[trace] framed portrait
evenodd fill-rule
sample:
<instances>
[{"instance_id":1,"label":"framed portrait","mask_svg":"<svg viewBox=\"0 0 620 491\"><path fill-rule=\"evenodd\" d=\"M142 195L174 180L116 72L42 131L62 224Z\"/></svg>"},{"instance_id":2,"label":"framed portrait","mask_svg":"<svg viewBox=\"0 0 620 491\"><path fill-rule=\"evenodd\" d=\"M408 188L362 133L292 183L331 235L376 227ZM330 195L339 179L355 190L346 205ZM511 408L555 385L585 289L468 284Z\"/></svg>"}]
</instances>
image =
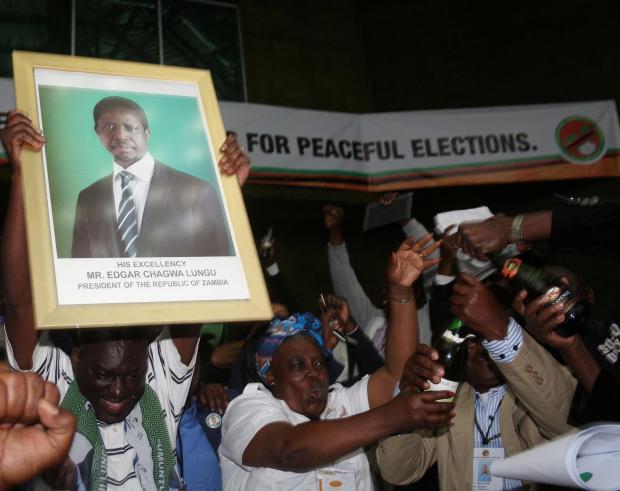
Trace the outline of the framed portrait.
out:
<instances>
[{"instance_id":1,"label":"framed portrait","mask_svg":"<svg viewBox=\"0 0 620 491\"><path fill-rule=\"evenodd\" d=\"M91 327L264 319L272 317L269 301L237 178L221 174L218 169L219 149L226 136L209 71L126 62L14 51L13 60L17 107L26 112L48 140L40 152L24 150L22 162L27 233L36 322L39 328Z\"/></svg>"}]
</instances>

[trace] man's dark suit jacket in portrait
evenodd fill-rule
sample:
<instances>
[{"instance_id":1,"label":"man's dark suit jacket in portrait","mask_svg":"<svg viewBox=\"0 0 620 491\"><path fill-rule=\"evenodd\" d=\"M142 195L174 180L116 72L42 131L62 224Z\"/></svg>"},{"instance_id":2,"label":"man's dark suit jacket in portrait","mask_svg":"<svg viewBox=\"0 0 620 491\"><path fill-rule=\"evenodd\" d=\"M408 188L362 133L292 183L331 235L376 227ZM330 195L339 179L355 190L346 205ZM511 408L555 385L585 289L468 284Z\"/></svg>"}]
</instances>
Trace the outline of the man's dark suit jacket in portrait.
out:
<instances>
[{"instance_id":1,"label":"man's dark suit jacket in portrait","mask_svg":"<svg viewBox=\"0 0 620 491\"><path fill-rule=\"evenodd\" d=\"M227 256L234 255L229 241L224 213L218 197L208 182L173 169L155 160L155 165L144 208L137 244L137 257L182 257ZM113 173L102 178L81 191L78 197L73 235L72 258L101 258L122 257L122 246L118 235L116 214L113 191Z\"/></svg>"}]
</instances>

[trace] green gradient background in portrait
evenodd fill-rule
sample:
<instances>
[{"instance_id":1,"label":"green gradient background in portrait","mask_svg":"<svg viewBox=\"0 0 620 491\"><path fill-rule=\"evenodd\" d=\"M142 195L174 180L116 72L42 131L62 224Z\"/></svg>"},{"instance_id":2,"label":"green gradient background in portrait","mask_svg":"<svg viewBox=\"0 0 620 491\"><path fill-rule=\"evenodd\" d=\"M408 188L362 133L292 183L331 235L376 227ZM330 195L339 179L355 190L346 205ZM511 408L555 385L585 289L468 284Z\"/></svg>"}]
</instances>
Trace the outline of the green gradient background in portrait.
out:
<instances>
[{"instance_id":1,"label":"green gradient background in portrait","mask_svg":"<svg viewBox=\"0 0 620 491\"><path fill-rule=\"evenodd\" d=\"M197 99L193 97L144 93L101 90L39 85L39 95L43 130L47 140L45 147L53 222L58 258L71 257L71 247L77 197L80 191L94 182L112 172L112 156L101 144L95 131L92 111L97 102L106 96L120 96L128 98L141 105L146 113L151 133L148 143L149 150L155 159L173 168L206 180L211 184L221 203L222 199L215 174L215 167L210 154ZM226 229L230 240L230 229Z\"/></svg>"}]
</instances>

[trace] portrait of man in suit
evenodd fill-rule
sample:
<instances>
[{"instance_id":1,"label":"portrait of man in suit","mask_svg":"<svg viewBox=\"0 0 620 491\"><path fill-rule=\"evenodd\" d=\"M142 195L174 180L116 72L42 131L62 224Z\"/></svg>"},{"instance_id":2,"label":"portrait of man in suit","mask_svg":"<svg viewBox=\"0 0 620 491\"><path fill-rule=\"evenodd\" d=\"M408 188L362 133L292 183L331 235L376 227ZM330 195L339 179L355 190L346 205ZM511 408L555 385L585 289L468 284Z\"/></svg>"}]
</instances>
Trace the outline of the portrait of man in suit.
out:
<instances>
[{"instance_id":1,"label":"portrait of man in suit","mask_svg":"<svg viewBox=\"0 0 620 491\"><path fill-rule=\"evenodd\" d=\"M125 97L109 96L98 101L93 110L94 129L102 145L111 155L112 172L81 190L77 198L71 253L72 258L153 257L183 257L228 256L234 255L227 228L225 215L218 195L210 183L205 180L174 169L157 160L149 151L150 130L147 115L139 104Z\"/></svg>"}]
</instances>

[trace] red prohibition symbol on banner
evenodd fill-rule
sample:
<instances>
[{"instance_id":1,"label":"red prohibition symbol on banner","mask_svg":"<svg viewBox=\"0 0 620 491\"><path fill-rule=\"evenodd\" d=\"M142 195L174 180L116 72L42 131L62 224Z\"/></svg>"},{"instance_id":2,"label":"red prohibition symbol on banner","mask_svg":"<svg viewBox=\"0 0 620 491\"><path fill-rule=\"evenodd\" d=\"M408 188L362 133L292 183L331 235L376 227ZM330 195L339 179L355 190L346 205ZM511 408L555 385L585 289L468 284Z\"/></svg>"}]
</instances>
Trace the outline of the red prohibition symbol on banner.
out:
<instances>
[{"instance_id":1,"label":"red prohibition symbol on banner","mask_svg":"<svg viewBox=\"0 0 620 491\"><path fill-rule=\"evenodd\" d=\"M564 158L571 162L579 164L589 164L598 161L604 155L605 145L605 139L604 134L596 122L583 116L571 116L561 121L556 129L556 141Z\"/></svg>"}]
</instances>

